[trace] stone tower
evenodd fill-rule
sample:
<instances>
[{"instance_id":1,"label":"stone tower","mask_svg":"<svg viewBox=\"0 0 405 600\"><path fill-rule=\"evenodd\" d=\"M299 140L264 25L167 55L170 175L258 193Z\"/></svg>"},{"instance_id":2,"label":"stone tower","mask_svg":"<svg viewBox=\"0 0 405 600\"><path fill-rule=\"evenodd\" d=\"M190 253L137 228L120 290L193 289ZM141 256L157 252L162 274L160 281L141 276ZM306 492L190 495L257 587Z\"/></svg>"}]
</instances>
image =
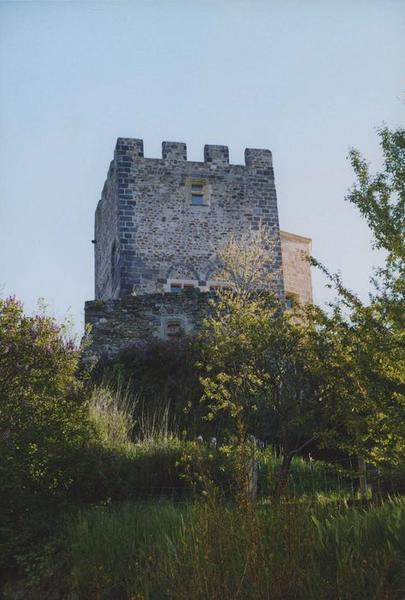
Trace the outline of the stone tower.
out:
<instances>
[{"instance_id":1,"label":"stone tower","mask_svg":"<svg viewBox=\"0 0 405 600\"><path fill-rule=\"evenodd\" d=\"M275 268L280 270L278 285L280 294L283 290L281 273L281 249L276 195L271 154L269 150L246 149L245 154L246 165L230 165L228 147L207 145L204 149L204 162L187 161L186 144L173 142L162 142L162 159L144 158L142 140L119 138L95 217L95 299L120 298L129 294L139 295L163 290L170 291L170 282L187 281L199 288L206 288L216 268L215 249L231 235L237 237L250 228L257 228L260 221L271 227L276 255Z\"/></svg>"},{"instance_id":2,"label":"stone tower","mask_svg":"<svg viewBox=\"0 0 405 600\"><path fill-rule=\"evenodd\" d=\"M294 296L304 301L312 301L309 267L301 258L301 251L308 253L310 240L280 231L271 151L267 150L245 149L245 165L230 164L227 146L205 145L203 162L188 161L186 144L177 142L162 142L162 159L144 158L143 140L119 137L95 216L95 301L86 303L86 322L93 325L93 350L97 355L102 352L113 353L123 346L153 336L169 337L180 329L191 331L198 327L206 306L207 292L221 285L214 276L217 268L216 251L230 236L237 239L251 229L258 229L260 222L270 230L272 238L275 291L282 300L286 291L284 282L288 283ZM282 251L289 275L283 275Z\"/></svg>"}]
</instances>

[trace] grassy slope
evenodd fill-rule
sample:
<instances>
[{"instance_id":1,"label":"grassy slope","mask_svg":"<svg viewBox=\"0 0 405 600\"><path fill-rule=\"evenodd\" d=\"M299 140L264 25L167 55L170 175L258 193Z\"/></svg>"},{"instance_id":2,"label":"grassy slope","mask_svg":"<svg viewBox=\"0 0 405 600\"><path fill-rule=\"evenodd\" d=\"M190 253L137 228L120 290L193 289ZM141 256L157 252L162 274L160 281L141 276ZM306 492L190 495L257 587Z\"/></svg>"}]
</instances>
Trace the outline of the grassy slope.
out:
<instances>
[{"instance_id":1,"label":"grassy slope","mask_svg":"<svg viewBox=\"0 0 405 600\"><path fill-rule=\"evenodd\" d=\"M155 599L163 598L190 599L308 599L337 598L342 599L402 598L405 588L405 503L399 500L366 509L349 507L345 504L294 501L238 508L209 500L191 505L175 505L168 503L129 504L81 511L69 525L65 542L71 567L71 585L81 598L132 599L136 598Z\"/></svg>"}]
</instances>

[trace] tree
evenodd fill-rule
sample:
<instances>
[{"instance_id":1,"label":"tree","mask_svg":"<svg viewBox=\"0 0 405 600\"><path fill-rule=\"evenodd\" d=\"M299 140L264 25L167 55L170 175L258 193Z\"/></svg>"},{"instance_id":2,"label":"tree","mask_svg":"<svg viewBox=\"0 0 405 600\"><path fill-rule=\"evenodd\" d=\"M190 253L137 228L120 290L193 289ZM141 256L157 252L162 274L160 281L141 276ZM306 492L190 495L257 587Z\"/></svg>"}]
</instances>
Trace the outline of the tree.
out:
<instances>
[{"instance_id":1,"label":"tree","mask_svg":"<svg viewBox=\"0 0 405 600\"><path fill-rule=\"evenodd\" d=\"M205 321L201 334L203 353L204 374L201 379L205 398L209 407L208 418L213 419L225 412L231 416L232 431L241 442L250 434L261 435L268 440L278 441L282 457L282 463L275 491L279 495L285 486L293 456L300 452L319 437L322 427L323 412L320 386L314 378L310 366L311 344L311 323L307 321L298 321L293 316L282 311L274 298L265 295L241 297L234 292L224 292L217 300L213 316Z\"/></svg>"},{"instance_id":2,"label":"tree","mask_svg":"<svg viewBox=\"0 0 405 600\"><path fill-rule=\"evenodd\" d=\"M208 404L208 419L222 418L222 423L227 425L229 434L236 434L240 444L251 434L278 443L283 457L276 492L280 494L285 484L293 456L301 451L317 438L322 419L320 388L312 375L307 358L310 349L307 345L315 339L310 335L311 321L300 318L298 306L294 312L286 312L281 299L273 293L275 278L273 236L267 227L261 225L257 231L251 231L239 240L231 239L220 249L218 256L221 266L221 277L229 283L228 289L219 291L213 303L213 313L205 320L200 336L202 351L202 376L203 398Z\"/></svg>"},{"instance_id":3,"label":"tree","mask_svg":"<svg viewBox=\"0 0 405 600\"><path fill-rule=\"evenodd\" d=\"M339 276L330 274L319 262L313 261L329 278L338 291L338 300L331 304L331 313L315 310L312 315L325 348L322 361L314 361L320 375L322 370L325 381L324 399L337 407L334 416L335 428L330 440L349 452L362 454L370 462L380 466L399 465L405 460L405 306L404 299L405 285L404 268L405 246L405 130L401 128L392 131L384 127L378 131L383 155L383 170L372 176L367 163L357 150L350 150L350 160L356 176L356 181L346 199L357 207L371 229L374 247L384 250L386 254L384 267L375 270L372 282L374 287L367 305L362 302L356 294L346 288Z\"/></svg>"},{"instance_id":4,"label":"tree","mask_svg":"<svg viewBox=\"0 0 405 600\"><path fill-rule=\"evenodd\" d=\"M37 527L36 516L41 512L44 522L49 518L55 503L65 496L76 477L75 468L78 462L73 460L82 446L86 445L89 437L88 414L83 398L83 385L76 376L79 358L79 351L71 340L65 338L63 327L58 326L52 318L41 315L30 317L24 315L22 305L13 298L0 301L0 478L2 485L0 504L2 539L13 546L24 543L25 537Z\"/></svg>"},{"instance_id":5,"label":"tree","mask_svg":"<svg viewBox=\"0 0 405 600\"><path fill-rule=\"evenodd\" d=\"M275 246L274 237L270 228L260 223L257 229L246 232L239 238L231 237L217 252L217 258L219 266L216 274L217 278L229 283L230 286L239 297L247 299L253 292L256 296L261 292L270 290L274 288L276 271L275 266Z\"/></svg>"},{"instance_id":6,"label":"tree","mask_svg":"<svg viewBox=\"0 0 405 600\"><path fill-rule=\"evenodd\" d=\"M314 439L325 446L336 447L350 454L360 454L376 465L388 467L403 464L405 456L405 435L404 270L405 134L403 128L392 131L384 128L379 131L384 159L384 170L372 177L367 164L358 151L352 150L350 156L357 180L346 199L356 205L369 224L374 237L374 246L386 251L385 266L374 273L374 290L367 305L345 287L340 277L329 273L316 259L312 262L325 272L337 289L339 298L327 311L311 306L297 315L286 314L275 298L271 302L259 282L271 272L266 251L258 235L250 252L248 244L233 240L220 251L223 269L231 283L231 291L220 293L211 317L205 321L202 333L205 373L201 379L211 418L227 410L240 431L254 430L260 420L265 420L281 442L283 465L279 487L288 472L291 457Z\"/></svg>"}]
</instances>

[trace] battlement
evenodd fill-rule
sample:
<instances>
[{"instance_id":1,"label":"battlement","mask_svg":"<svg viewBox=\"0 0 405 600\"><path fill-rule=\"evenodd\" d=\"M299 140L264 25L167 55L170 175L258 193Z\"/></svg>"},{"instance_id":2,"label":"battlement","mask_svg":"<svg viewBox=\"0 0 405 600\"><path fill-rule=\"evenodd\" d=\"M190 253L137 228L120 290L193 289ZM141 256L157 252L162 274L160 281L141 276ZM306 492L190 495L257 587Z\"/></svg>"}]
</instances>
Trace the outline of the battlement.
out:
<instances>
[{"instance_id":1,"label":"battlement","mask_svg":"<svg viewBox=\"0 0 405 600\"><path fill-rule=\"evenodd\" d=\"M186 143L182 142L162 141L162 155L161 159L148 158L144 156L144 151L143 140L132 138L118 138L115 150L115 159L123 163L141 159L152 160L187 161L187 147ZM270 150L266 149L245 148L245 166L249 168L267 168L272 167L272 154ZM203 159L201 162L219 165L229 165L229 151L228 146L207 144L204 146ZM200 162L198 161L189 161L192 162Z\"/></svg>"},{"instance_id":2,"label":"battlement","mask_svg":"<svg viewBox=\"0 0 405 600\"><path fill-rule=\"evenodd\" d=\"M221 145L204 145L204 162L212 163L229 164L229 151L227 146Z\"/></svg>"},{"instance_id":3,"label":"battlement","mask_svg":"<svg viewBox=\"0 0 405 600\"><path fill-rule=\"evenodd\" d=\"M187 148L185 143L164 141L162 144L162 158L170 160L187 160Z\"/></svg>"}]
</instances>

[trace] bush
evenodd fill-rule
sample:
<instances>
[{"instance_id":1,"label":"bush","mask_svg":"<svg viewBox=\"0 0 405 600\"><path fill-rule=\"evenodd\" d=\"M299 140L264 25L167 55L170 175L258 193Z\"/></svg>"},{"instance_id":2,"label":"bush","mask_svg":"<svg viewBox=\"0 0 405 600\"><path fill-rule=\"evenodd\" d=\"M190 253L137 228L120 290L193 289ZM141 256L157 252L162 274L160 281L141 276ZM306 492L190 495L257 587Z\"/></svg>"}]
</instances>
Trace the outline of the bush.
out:
<instances>
[{"instance_id":1,"label":"bush","mask_svg":"<svg viewBox=\"0 0 405 600\"><path fill-rule=\"evenodd\" d=\"M4 563L29 540L47 530L53 514L74 483L76 476L76 468L82 459L82 451L91 436L91 429L84 400L83 387L76 376L79 357L79 352L72 341L65 337L63 328L57 325L53 319L42 315L30 317L24 316L21 304L13 298L0 301L0 452L2 459L0 463L0 478L2 485L0 500L0 536L2 540L0 551Z\"/></svg>"},{"instance_id":2,"label":"bush","mask_svg":"<svg viewBox=\"0 0 405 600\"><path fill-rule=\"evenodd\" d=\"M162 416L162 412L166 411L167 426L170 431L186 432L192 437L209 432L215 435L202 420L203 410L200 404L201 391L196 364L199 358L199 352L194 340L188 337L172 340L159 340L130 346L121 351L117 357L112 360L102 356L93 371L93 380L97 385L105 384L113 388L121 387L129 392L132 397L137 398L138 402L133 405L134 419L139 425L145 419L150 423Z\"/></svg>"}]
</instances>

